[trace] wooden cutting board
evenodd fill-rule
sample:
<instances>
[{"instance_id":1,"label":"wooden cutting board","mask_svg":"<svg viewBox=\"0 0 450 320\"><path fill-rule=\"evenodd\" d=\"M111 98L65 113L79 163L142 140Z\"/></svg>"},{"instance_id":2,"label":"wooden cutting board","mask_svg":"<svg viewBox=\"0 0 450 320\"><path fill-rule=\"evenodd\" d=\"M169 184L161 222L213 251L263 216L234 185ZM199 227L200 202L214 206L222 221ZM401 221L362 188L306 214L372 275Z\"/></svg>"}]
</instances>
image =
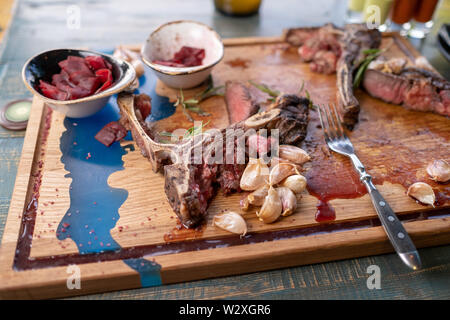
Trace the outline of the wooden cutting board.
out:
<instances>
[{"instance_id":1,"label":"wooden cutting board","mask_svg":"<svg viewBox=\"0 0 450 320\"><path fill-rule=\"evenodd\" d=\"M242 212L239 207L240 194L225 197L219 193L210 206L208 221L194 231L182 228L166 200L163 177L152 172L149 163L130 139L106 148L92 137L106 124L119 118L114 96L107 107L94 116L84 119L65 119L63 115L51 111L38 97L34 99L13 195L0 251L0 298L43 298L75 295L172 283L385 253L393 250L377 218L369 197L364 193L348 160L326 150L315 110L311 112L307 138L303 146L312 156L312 161L305 166L310 192L302 194L297 212L272 224L264 224L256 219L255 210L243 213L250 230L245 237L235 236L211 225L213 215L226 211ZM427 176L425 170L427 163L436 158L450 159L450 119L438 115L408 111L401 107L383 103L358 90L357 94L362 106L359 125L349 134L362 161L373 176L380 190L400 218L417 246L422 247L450 243L450 186L434 184ZM308 91L315 104L335 101L335 75L312 74L308 65L300 62L297 53L279 38L225 39L225 58L213 69L213 82L216 87L228 80L255 81L286 93L297 93L304 83L302 94ZM178 91L164 86L148 70L141 80L140 91L152 95L153 115L161 132L191 127L182 111L173 107ZM201 107L212 115L208 117L191 114L196 119L207 123L206 128L223 128L229 124L226 106L222 97L216 96L202 102ZM422 206L405 195L405 187L416 181L423 181L433 185L440 205L435 208ZM408 42L396 34L384 34L382 47L389 46L388 56L413 58L419 55ZM335 210L336 220L319 223L315 218L319 201L317 194ZM251 92L261 104L268 96L252 87ZM81 278L80 289L69 289L67 283L74 283L77 276ZM203 90L204 86L183 92L187 98Z\"/></svg>"}]
</instances>

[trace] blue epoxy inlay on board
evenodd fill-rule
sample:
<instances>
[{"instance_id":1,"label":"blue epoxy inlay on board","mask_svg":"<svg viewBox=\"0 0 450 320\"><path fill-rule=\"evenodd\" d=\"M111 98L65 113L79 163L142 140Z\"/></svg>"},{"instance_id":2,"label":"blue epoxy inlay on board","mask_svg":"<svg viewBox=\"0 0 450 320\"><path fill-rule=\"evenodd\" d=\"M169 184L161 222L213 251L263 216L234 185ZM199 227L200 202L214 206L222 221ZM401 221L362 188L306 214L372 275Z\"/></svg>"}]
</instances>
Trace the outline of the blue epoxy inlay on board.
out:
<instances>
[{"instance_id":1,"label":"blue epoxy inlay on board","mask_svg":"<svg viewBox=\"0 0 450 320\"><path fill-rule=\"evenodd\" d=\"M118 96L113 96L105 107L94 115L86 118L79 119L65 118L64 123L66 130L60 138L60 147L62 154L61 161L68 173L65 178L71 178L70 191L70 206L57 229L57 239L62 240L68 238L72 239L77 246L80 254L100 253L100 252L120 250L120 246L112 237L110 232L115 226L119 218L119 209L128 197L128 191L124 189L114 188L108 185L107 180L111 174L124 169L122 157L128 152L117 141L108 148L93 138L99 130L108 123L119 119L119 111L116 100ZM135 93L146 93L152 97L152 113L147 120L154 121L168 117L175 112L175 108L166 97L158 96L155 91L157 77L147 68L145 75L140 78L140 86ZM160 265L142 258L124 260L125 263L139 273L142 286L147 287L161 284L160 271ZM132 139L129 133L126 139Z\"/></svg>"}]
</instances>

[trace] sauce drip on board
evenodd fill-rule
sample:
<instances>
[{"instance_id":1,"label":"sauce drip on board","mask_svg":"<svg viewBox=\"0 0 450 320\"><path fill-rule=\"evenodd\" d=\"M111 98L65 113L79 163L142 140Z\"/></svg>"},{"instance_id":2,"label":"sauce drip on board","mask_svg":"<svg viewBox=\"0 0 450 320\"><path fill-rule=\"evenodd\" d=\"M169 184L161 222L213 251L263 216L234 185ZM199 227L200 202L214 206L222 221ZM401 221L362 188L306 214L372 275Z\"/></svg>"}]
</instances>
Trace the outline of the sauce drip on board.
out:
<instances>
[{"instance_id":1,"label":"sauce drip on board","mask_svg":"<svg viewBox=\"0 0 450 320\"><path fill-rule=\"evenodd\" d=\"M347 134L354 145L357 155L365 166L368 173L372 175L374 184L381 185L385 182L402 185L406 190L413 183L421 181L429 184L434 189L437 199L435 206L445 205L450 199L450 188L444 184L435 183L426 172L427 165L435 159L450 159L450 129L443 127L432 127L427 117L432 115L417 117L418 112L412 112L396 106L382 104L367 96L359 93L362 107L359 123L355 129ZM329 150L324 140L317 112L310 112L310 123L308 129L308 135L303 144L304 149L311 155L312 160L306 173L308 192L319 200L317 207L316 221L320 222L334 220L334 210L329 202L334 199L351 199L360 197L368 193L365 187L360 181L359 176L348 158ZM431 139L441 141L440 145L435 143L428 143Z\"/></svg>"}]
</instances>

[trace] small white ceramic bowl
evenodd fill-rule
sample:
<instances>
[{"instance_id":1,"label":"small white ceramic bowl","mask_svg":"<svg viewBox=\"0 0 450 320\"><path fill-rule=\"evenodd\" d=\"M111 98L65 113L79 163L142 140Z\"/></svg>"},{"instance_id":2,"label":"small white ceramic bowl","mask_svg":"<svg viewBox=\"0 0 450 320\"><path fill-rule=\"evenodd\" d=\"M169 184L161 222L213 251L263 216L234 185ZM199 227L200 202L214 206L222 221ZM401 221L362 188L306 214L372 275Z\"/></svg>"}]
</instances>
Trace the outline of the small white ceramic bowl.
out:
<instances>
[{"instance_id":1,"label":"small white ceramic bowl","mask_svg":"<svg viewBox=\"0 0 450 320\"><path fill-rule=\"evenodd\" d=\"M223 57L224 51L224 47L221 38L213 29L206 25L198 22L192 21L182 20L180 21L175 21L164 24L151 33L141 50L142 59L155 73L162 82L171 87L185 89L194 87L200 84L207 79L215 65L220 62ZM168 60L172 58L176 52L180 50L182 46L187 46L205 49L205 56L202 65L198 66L181 68L165 66L153 63L154 60Z\"/></svg>"},{"instance_id":2,"label":"small white ceramic bowl","mask_svg":"<svg viewBox=\"0 0 450 320\"><path fill-rule=\"evenodd\" d=\"M33 94L37 96L45 102L53 109L64 114L68 117L75 118L82 118L92 115L104 107L107 103L111 95L119 92L129 87L136 77L135 70L130 63L109 55L87 50L69 49L57 49L43 52L29 59L25 64L22 71L22 77L26 86ZM112 65L112 71L114 79L114 83L110 88L93 95L78 99L62 101L48 98L41 94L37 88L40 79L44 79L51 82L51 76L62 71L57 63L65 59L70 55L85 57L91 55L100 56Z\"/></svg>"}]
</instances>

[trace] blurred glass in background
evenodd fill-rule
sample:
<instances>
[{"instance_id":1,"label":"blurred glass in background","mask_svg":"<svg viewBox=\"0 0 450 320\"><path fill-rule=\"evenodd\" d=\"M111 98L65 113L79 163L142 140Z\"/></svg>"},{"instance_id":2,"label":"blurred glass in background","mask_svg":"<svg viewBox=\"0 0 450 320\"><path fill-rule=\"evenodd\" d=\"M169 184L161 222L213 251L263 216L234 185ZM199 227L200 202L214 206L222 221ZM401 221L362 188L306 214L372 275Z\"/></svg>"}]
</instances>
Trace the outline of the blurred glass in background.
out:
<instances>
[{"instance_id":1,"label":"blurred glass in background","mask_svg":"<svg viewBox=\"0 0 450 320\"><path fill-rule=\"evenodd\" d=\"M261 4L261 0L214 0L215 8L220 12L226 15L235 16L247 16L252 15L258 13Z\"/></svg>"},{"instance_id":2,"label":"blurred glass in background","mask_svg":"<svg viewBox=\"0 0 450 320\"><path fill-rule=\"evenodd\" d=\"M380 31L387 31L387 26L386 21L390 12L391 7L394 0L365 0L363 12L364 12L363 18L364 22L369 23L374 22Z\"/></svg>"},{"instance_id":3,"label":"blurred glass in background","mask_svg":"<svg viewBox=\"0 0 450 320\"><path fill-rule=\"evenodd\" d=\"M380 31L393 30L391 31L398 31L403 35L419 39L424 38L430 31L433 26L433 17L439 16L440 20L446 22L450 21L450 0L356 0L348 0L347 23L361 23L366 22L370 28L375 25Z\"/></svg>"}]
</instances>

